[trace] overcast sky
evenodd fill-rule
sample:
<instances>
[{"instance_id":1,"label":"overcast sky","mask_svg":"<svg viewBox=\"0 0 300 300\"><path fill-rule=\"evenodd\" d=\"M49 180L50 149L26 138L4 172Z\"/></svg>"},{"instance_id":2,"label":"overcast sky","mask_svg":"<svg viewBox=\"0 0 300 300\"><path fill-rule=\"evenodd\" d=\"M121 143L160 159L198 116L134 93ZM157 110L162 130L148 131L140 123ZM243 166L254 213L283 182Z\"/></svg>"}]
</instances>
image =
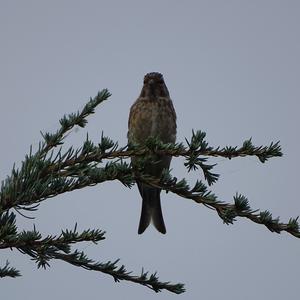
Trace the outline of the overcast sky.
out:
<instances>
[{"instance_id":1,"label":"overcast sky","mask_svg":"<svg viewBox=\"0 0 300 300\"><path fill-rule=\"evenodd\" d=\"M248 196L252 208L268 209L284 222L300 214L299 183L299 158L300 34L300 1L211 1L16 1L0 0L0 92L1 180L9 174L14 163L19 164L29 150L30 144L37 145L41 138L39 130L54 132L58 127L58 120L64 114L76 111L101 89L108 88L112 94L110 100L101 105L90 119L87 128L71 133L67 142L79 147L88 132L91 139L97 143L102 131L122 145L126 145L127 123L130 107L140 93L144 73L155 71L163 73L178 116L178 142L191 136L192 129L201 129L207 133L207 140L212 146L239 145L250 136L256 145L267 145L274 141L281 140L284 157L272 159L263 165L255 158L227 160L220 158L215 159L221 178L212 188L221 200L231 202L236 191ZM299 266L300 240L285 233L278 235L269 231L263 226L241 219L231 226L224 225L215 212L170 193L162 193L162 203L167 232L164 237L151 226L141 237L137 233L141 204L137 188L127 189L116 181L55 197L42 203L33 221L18 216L19 230L32 229L34 224L44 234L59 234L61 229L71 228L78 222L78 229L99 228L105 230L107 239L98 245L85 245L81 248L92 258L102 261L121 259L128 269L139 274L142 268L151 272L158 271L161 281L184 282L187 292L179 296L164 291L159 295L141 286L124 282L116 284L111 277L70 266L62 262L52 262L49 270L37 270L34 262L15 251L1 251L0 262L3 267L7 259L22 272L23 277L15 279L1 279L1 298L6 299L83 299L174 299L290 299L299 299ZM192 186L201 173L186 174L182 160L177 158L172 161L173 174L178 178L187 177Z\"/></svg>"}]
</instances>

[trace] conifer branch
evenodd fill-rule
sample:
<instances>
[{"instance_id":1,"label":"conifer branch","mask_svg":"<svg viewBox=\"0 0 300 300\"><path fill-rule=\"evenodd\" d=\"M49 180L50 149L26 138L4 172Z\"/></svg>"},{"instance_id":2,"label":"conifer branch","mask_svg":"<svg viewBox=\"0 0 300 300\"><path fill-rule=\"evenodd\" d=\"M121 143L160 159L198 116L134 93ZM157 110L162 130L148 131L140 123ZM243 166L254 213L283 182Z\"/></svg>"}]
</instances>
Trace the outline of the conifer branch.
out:
<instances>
[{"instance_id":1,"label":"conifer branch","mask_svg":"<svg viewBox=\"0 0 300 300\"><path fill-rule=\"evenodd\" d=\"M35 227L32 231L23 231L19 233L16 226L16 215L9 210L13 208L17 211L24 210L35 211L39 203L44 200L66 192L82 188L106 181L119 179L125 186L131 186L134 182L130 166L121 160L107 163L104 167L97 167L98 163L103 161L87 160L88 155L91 155L92 148L98 152L105 152L109 149L114 152L118 145L102 135L101 142L98 147L94 147L91 141L87 138L82 148L75 150L71 147L64 154L61 146L55 154L53 149L62 145L67 134L74 126L84 127L87 122L86 118L93 113L96 106L108 98L110 94L107 90L103 90L86 104L82 111L64 117L60 120L61 128L54 133L42 133L44 141L40 143L38 151L34 154L31 147L30 152L23 161L20 170L14 167L10 176L1 182L0 199L0 249L16 249L22 253L28 255L37 263L38 267L47 268L51 259L58 259L86 269L102 272L113 276L115 281L125 280L143 285L157 292L164 289L177 294L184 292L183 284L172 284L168 282L161 282L155 273L148 276L148 272L142 271L141 276L135 276L126 270L124 264L120 267L116 266L118 261L105 263L95 262L87 257L82 251L71 251L71 244L82 242L97 242L104 239L104 232L97 229L88 229L81 233L77 233L77 226L72 230L63 231L58 237L49 235L43 239ZM0 277L8 276L13 277L20 276L20 272L7 264L0 269Z\"/></svg>"},{"instance_id":2,"label":"conifer branch","mask_svg":"<svg viewBox=\"0 0 300 300\"><path fill-rule=\"evenodd\" d=\"M14 207L32 210L32 208L27 208L23 205L35 204L48 198L53 197L59 194L94 185L105 181L118 179L127 186L133 184L131 173L126 162L116 163L115 161L106 164L105 168L96 168L97 164L102 163L104 159L113 159L128 158L132 156L148 157L152 154L175 156L182 156L186 158L185 165L189 171L196 170L200 167L209 185L211 185L217 181L219 174L212 173L212 170L215 165L207 164L207 158L201 156L219 156L231 158L240 156L253 155L257 156L262 163L270 158L282 156L282 154L279 142L273 143L267 147L257 147L252 145L251 140L245 141L242 147L225 147L220 150L220 146L214 149L208 145L204 138L206 133L198 131L192 135L191 142L187 141L189 148L185 147L181 144L164 144L156 139L151 138L147 140L145 146L131 145L131 150L126 146L122 148L118 149L118 144L114 142L110 139L102 135L100 142L97 147L87 138L82 147L76 150L71 147L64 154L61 147L55 157L53 153L49 157L40 157L38 152L34 155L31 153L25 157L20 170L13 169L12 174L1 184L0 199L0 212Z\"/></svg>"},{"instance_id":3,"label":"conifer branch","mask_svg":"<svg viewBox=\"0 0 300 300\"><path fill-rule=\"evenodd\" d=\"M9 267L9 262L7 261L4 267L0 267L0 278L7 277L11 277L13 278L21 276L20 272L16 269L13 267Z\"/></svg>"},{"instance_id":4,"label":"conifer branch","mask_svg":"<svg viewBox=\"0 0 300 300\"><path fill-rule=\"evenodd\" d=\"M203 182L197 181L194 187L190 188L185 179L178 181L176 177L172 177L168 172L164 172L162 179L159 179L145 175L138 176L137 179L154 187L160 188L167 191L170 191L184 198L193 200L197 203L202 204L216 211L225 224L229 225L236 221L236 217L244 217L258 224L264 225L272 232L280 233L284 231L300 239L300 233L299 228L298 217L289 219L288 223L281 223L279 217L273 218L272 214L267 210L263 211L255 210L251 209L247 198L240 194L236 194L233 198L235 203L228 203L218 200L217 196L211 192Z\"/></svg>"},{"instance_id":5,"label":"conifer branch","mask_svg":"<svg viewBox=\"0 0 300 300\"><path fill-rule=\"evenodd\" d=\"M88 270L97 271L113 276L115 282L120 282L118 281L124 280L140 284L145 286L155 291L155 292L159 292L164 289L177 294L182 294L185 290L184 285L180 283L176 284L170 284L170 282L160 282L159 279L155 273L148 275L148 272L144 272L143 269L140 276L131 275L132 272L127 271L124 265L117 266L119 259L113 262L102 263L96 262L86 257L86 255L82 252L76 251L70 254L65 254L57 253L53 254L53 258L62 260L71 264Z\"/></svg>"},{"instance_id":6,"label":"conifer branch","mask_svg":"<svg viewBox=\"0 0 300 300\"><path fill-rule=\"evenodd\" d=\"M213 172L214 164L209 164L208 157L222 157L230 159L237 157L256 156L262 164L272 157L278 157L282 156L281 148L278 141L267 146L253 146L251 139L244 141L242 146L211 147L205 139L205 132L199 131L193 132L190 140L186 139L186 143L164 144L155 137L151 137L142 145L127 145L121 148L117 143L102 134L99 142L95 144L87 137L82 146L77 149L71 147L65 150L63 147L65 136L76 126L84 127L87 123L87 117L93 113L98 105L109 98L110 94L107 90L103 90L90 100L81 111L63 117L60 121L60 128L54 133L42 133L43 140L39 145L38 150L34 153L32 147L19 168L13 167L11 175L1 182L0 197L0 249L15 249L29 256L37 263L38 267L46 268L52 259L62 260L76 266L90 270L102 272L111 275L117 281L125 280L144 285L157 292L163 289L176 293L185 292L182 284L173 284L159 281L156 273L149 275L143 271L140 276L131 275L123 265L117 266L118 261L103 263L94 261L86 256L84 252L77 250L70 250L72 245L81 242L90 242L97 243L104 239L104 232L98 229L89 229L79 233L76 225L73 230L62 231L59 236L49 235L43 238L36 228L30 231L18 232L15 221L17 215L9 210L14 209L22 215L21 211L36 211L40 202L58 195L102 183L106 181L117 180L127 187L132 187L137 179L155 187L170 191L180 196L202 204L216 211L225 224L231 224L239 217L244 217L256 223L264 225L270 230L278 233L285 231L296 237L300 238L298 218L291 218L287 224L279 222L279 218L273 218L269 211L252 210L246 197L238 194L234 195L234 203L228 203L218 200L202 181L197 181L194 187L190 188L185 179L178 180L166 171L161 178L153 178L143 172L145 163L151 162L155 163L163 156L185 157L184 164L188 171L201 170L209 187L218 180L219 174ZM20 276L20 272L7 264L0 269L0 277L7 276L15 277ZM125 160L134 156L139 158L134 170Z\"/></svg>"},{"instance_id":7,"label":"conifer branch","mask_svg":"<svg viewBox=\"0 0 300 300\"><path fill-rule=\"evenodd\" d=\"M75 229L62 231L58 237L49 235L44 238L35 228L31 231L23 231L20 233L17 232L16 217L14 213L5 213L0 216L0 226L1 230L0 241L0 249L16 249L22 253L30 256L32 260L37 263L38 268L45 268L50 267L50 260L57 259L85 269L101 272L112 276L116 282L124 280L140 284L152 289L157 292L164 289L177 294L184 292L184 288L183 284L171 284L168 282L161 282L155 273L148 276L148 272L142 272L141 276L132 275L131 272L127 271L124 265L118 266L119 259L113 262L110 261L105 263L96 262L88 258L83 251L71 251L71 244L82 242L92 242L96 244L100 241L105 239L103 230L85 230L81 233L77 232L77 223L74 228ZM0 277L8 276L13 277L20 276L20 272L9 266L8 261L4 268L0 268Z\"/></svg>"},{"instance_id":8,"label":"conifer branch","mask_svg":"<svg viewBox=\"0 0 300 300\"><path fill-rule=\"evenodd\" d=\"M41 133L45 143L40 144L40 148L38 154L41 156L46 154L53 148L62 145L64 139L67 132L71 130L76 125L80 127L84 128L87 123L87 117L95 112L95 108L101 103L109 98L111 95L107 89L103 89L103 90L99 92L94 98L90 98L88 102L81 111L82 112L72 113L68 115L64 115L59 121L61 126L59 130L52 134L50 133Z\"/></svg>"}]
</instances>

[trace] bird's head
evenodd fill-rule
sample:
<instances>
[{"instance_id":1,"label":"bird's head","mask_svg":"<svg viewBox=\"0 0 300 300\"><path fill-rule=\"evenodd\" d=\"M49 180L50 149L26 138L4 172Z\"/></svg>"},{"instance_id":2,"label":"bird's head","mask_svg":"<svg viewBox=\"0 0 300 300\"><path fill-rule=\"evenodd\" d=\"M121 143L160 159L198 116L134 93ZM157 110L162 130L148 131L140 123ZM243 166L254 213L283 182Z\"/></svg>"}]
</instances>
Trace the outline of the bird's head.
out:
<instances>
[{"instance_id":1,"label":"bird's head","mask_svg":"<svg viewBox=\"0 0 300 300\"><path fill-rule=\"evenodd\" d=\"M152 72L147 74L144 76L144 84L141 93L141 97L146 97L151 99L155 99L159 97L169 97L169 93L164 81L163 76L161 73L156 72Z\"/></svg>"}]
</instances>

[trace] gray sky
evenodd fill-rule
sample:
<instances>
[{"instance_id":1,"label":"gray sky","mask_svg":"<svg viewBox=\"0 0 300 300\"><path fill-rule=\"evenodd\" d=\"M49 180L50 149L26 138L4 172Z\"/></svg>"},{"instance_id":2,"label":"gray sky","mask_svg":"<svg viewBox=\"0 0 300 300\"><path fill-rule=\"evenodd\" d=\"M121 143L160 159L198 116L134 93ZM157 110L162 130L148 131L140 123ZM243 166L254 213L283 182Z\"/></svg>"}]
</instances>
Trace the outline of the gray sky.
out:
<instances>
[{"instance_id":1,"label":"gray sky","mask_svg":"<svg viewBox=\"0 0 300 300\"><path fill-rule=\"evenodd\" d=\"M140 92L144 73L155 71L163 73L178 116L178 142L190 137L192 129L201 129L207 133L207 139L212 146L239 145L251 136L256 145L267 144L280 139L284 154L283 158L271 160L263 165L254 158L237 159L229 161L219 158L216 170L221 173L220 181L211 189L223 200L231 202L236 191L248 196L252 208L268 209L283 221L300 214L298 186L299 150L300 144L295 130L299 128L300 64L300 6L299 1L184 1L85 1L1 1L0 3L0 91L1 179L9 174L14 162L19 163L28 152L30 144L37 145L40 138L40 131L56 131L61 115L79 110L101 88L108 88L112 94L110 101L104 103L91 118L87 127L71 135L67 142L79 146L88 132L92 140L98 141L102 131L122 145L126 144L127 124L129 108ZM141 201L137 188L127 189L115 181L57 197L44 202L36 213L34 223L43 234L58 234L60 229L72 228L77 221L79 229L100 228L107 231L107 239L97 246L86 245L82 247L90 257L104 261L120 258L128 269L140 273L142 267L151 272L158 271L161 280L186 283L187 293L177 297L181 299L221 299L295 299L299 297L298 285L300 241L285 233L279 235L272 233L262 226L240 219L233 225L226 227L213 211L172 194L162 194L162 203L167 232L165 237L151 227L141 236L137 235ZM170 299L176 296L166 291L158 295L142 286L122 282L116 285L111 277L70 266L61 262L53 262L47 271L37 270L35 264L26 257L14 251L1 251L0 258L1 266L7 259L24 274L20 279L1 279L1 296L8 299L49 299L66 297L73 299L108 297L112 299ZM179 178L186 176L181 159L173 159L173 174ZM33 222L18 216L19 229L32 229ZM187 176L192 185L202 174L194 173Z\"/></svg>"}]
</instances>

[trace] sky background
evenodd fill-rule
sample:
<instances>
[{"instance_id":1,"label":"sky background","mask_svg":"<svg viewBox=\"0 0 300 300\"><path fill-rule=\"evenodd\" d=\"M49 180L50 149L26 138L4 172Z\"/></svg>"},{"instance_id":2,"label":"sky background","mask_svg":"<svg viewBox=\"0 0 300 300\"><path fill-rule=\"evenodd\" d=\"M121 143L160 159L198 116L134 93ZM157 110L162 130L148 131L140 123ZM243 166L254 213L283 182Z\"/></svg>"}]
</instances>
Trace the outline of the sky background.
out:
<instances>
[{"instance_id":1,"label":"sky background","mask_svg":"<svg viewBox=\"0 0 300 300\"><path fill-rule=\"evenodd\" d=\"M267 145L280 139L284 156L261 164L256 158L214 159L221 177L212 189L222 201L232 202L232 197L237 191L248 197L252 208L268 209L284 222L300 214L299 191L299 138L300 54L300 1L213 1L16 1L0 0L0 115L1 157L0 178L4 179L9 174L14 163L19 165L32 144L36 147L41 139L40 130L53 132L60 127L58 121L63 114L77 111L101 89L108 88L112 94L111 98L97 109L85 129L74 130L67 140L68 145L80 146L87 133L96 144L103 132L122 145L126 144L127 124L129 108L139 95L145 73L156 71L163 73L178 116L178 142L190 137L192 130L201 129L207 133L207 139L211 146L240 145L251 136L255 145ZM300 240L285 233L278 235L269 231L263 226L241 219L231 226L224 225L215 212L193 202L169 193L162 193L162 203L167 232L164 237L151 226L141 237L137 233L141 204L137 188L127 189L118 182L110 182L50 199L41 204L34 221L18 217L19 230L32 229L34 224L44 234L59 234L61 229L71 228L78 222L78 229L99 228L105 230L107 239L98 245L86 244L81 247L91 258L102 261L120 259L127 269L139 274L142 268L151 272L158 271L161 281L185 282L187 291L180 296L164 291L159 294L141 286L125 282L115 283L110 276L77 268L62 262L52 262L49 270L37 270L34 262L16 251L1 251L0 260L2 267L7 259L24 275L16 279L1 279L1 296L5 299L75 299L98 299L201 299L299 299ZM177 178L187 177L191 185L203 175L199 172L186 174L182 159L176 157L172 162L173 173Z\"/></svg>"}]
</instances>

